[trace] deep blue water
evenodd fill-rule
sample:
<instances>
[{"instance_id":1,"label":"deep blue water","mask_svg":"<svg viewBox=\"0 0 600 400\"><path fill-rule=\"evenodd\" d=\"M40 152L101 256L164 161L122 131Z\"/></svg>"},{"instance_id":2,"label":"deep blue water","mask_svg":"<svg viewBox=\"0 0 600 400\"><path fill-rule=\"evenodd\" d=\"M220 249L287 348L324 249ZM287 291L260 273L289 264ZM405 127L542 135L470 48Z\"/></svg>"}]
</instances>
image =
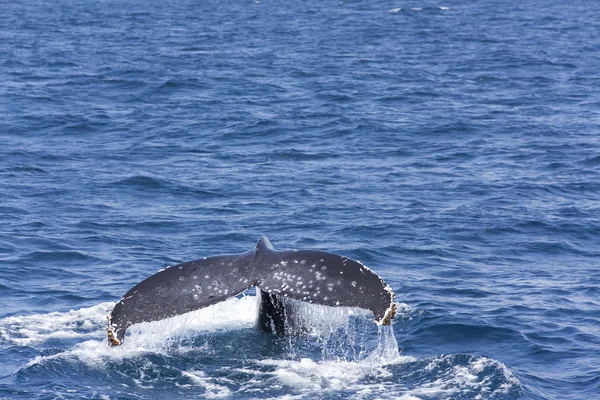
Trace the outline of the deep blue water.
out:
<instances>
[{"instance_id":1,"label":"deep blue water","mask_svg":"<svg viewBox=\"0 0 600 400\"><path fill-rule=\"evenodd\" d=\"M424 399L592 399L600 395L600 3L591 1L270 1L1 1L0 25L0 398L73 399L233 398ZM123 347L110 350L105 339L104 316L131 286L165 266L209 255L247 251L265 233L277 248L313 248L339 253L362 261L393 286L400 309L393 328L401 357L379 357L391 340L387 330L381 339L369 316L353 314L335 334L285 338L261 334L252 328L256 305L252 295L195 314L137 329ZM316 309L315 318L325 325L341 315Z\"/></svg>"}]
</instances>

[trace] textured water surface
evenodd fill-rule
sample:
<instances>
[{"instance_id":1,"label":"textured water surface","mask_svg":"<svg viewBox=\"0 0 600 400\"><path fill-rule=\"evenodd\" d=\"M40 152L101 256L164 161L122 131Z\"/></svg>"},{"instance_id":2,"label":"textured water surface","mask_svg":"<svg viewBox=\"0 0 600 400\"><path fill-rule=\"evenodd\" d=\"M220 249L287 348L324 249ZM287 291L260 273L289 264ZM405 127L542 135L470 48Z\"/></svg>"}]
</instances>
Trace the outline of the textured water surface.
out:
<instances>
[{"instance_id":1,"label":"textured water surface","mask_svg":"<svg viewBox=\"0 0 600 400\"><path fill-rule=\"evenodd\" d=\"M600 392L600 77L599 6L596 2L520 1L244 1L22 1L0 2L0 398L75 399L231 398L424 399L594 399ZM131 336L121 348L109 349L104 335L105 314L131 286L163 267L205 256L248 251L264 233L276 248L311 248L339 253L360 260L383 277L395 291L400 311L391 330L378 330L368 314L346 309L309 311L318 328L312 335L282 338L254 330L255 293L176 319L131 328Z\"/></svg>"}]
</instances>

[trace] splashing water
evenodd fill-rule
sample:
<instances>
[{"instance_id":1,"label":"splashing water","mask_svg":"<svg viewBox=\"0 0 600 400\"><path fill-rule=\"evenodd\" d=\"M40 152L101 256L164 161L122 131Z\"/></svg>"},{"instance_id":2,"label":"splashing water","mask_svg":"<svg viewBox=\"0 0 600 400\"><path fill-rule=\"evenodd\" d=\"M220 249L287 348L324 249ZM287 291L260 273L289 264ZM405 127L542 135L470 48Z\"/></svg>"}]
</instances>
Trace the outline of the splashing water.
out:
<instances>
[{"instance_id":1,"label":"splashing water","mask_svg":"<svg viewBox=\"0 0 600 400\"><path fill-rule=\"evenodd\" d=\"M32 357L25 365L15 366L16 372L10 375L35 381L40 374L75 374L77 379L109 397L134 394L145 398L158 388L189 397L221 398L235 396L245 398L259 392L268 397L351 397L361 394L360 398L393 398L428 399L450 394L467 397L519 393L520 383L501 362L483 357L449 355L422 360L401 354L392 326L378 326L376 337L371 315L363 310L309 305L304 303L294 304L296 323L306 324L304 331L287 336L266 335L254 329L258 305L254 295L231 299L207 308L166 320L132 326L124 345L110 349L105 338L104 317L114 304L104 303L91 307L65 312L8 317L0 320L0 347L31 350ZM398 304L399 318L409 318L412 311L406 304ZM413 376L432 376L407 384ZM124 393L117 388L123 385L129 388Z\"/></svg>"},{"instance_id":2,"label":"splashing water","mask_svg":"<svg viewBox=\"0 0 600 400\"><path fill-rule=\"evenodd\" d=\"M383 365L397 363L400 359L400 351L394 333L392 324L388 325L378 325L378 341L376 349L365 359L373 365Z\"/></svg>"}]
</instances>

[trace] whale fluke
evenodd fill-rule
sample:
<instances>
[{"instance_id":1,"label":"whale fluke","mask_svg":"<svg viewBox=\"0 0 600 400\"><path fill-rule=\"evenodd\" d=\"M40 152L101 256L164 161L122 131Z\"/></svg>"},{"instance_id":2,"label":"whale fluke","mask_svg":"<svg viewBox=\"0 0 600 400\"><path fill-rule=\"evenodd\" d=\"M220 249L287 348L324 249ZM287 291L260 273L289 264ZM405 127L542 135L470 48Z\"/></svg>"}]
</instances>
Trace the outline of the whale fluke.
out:
<instances>
[{"instance_id":1,"label":"whale fluke","mask_svg":"<svg viewBox=\"0 0 600 400\"><path fill-rule=\"evenodd\" d=\"M393 291L379 276L359 262L343 256L327 252L310 250L276 251L266 237L261 237L253 250L240 254L207 257L166 268L142 281L128 291L117 303L108 317L107 331L110 346L117 346L123 342L127 328L135 323L157 321L206 307L234 296L254 286L260 289L261 299L259 328L279 333L285 333L286 319L286 309L283 304L287 298L320 305L356 307L372 310L377 324L389 325L396 312Z\"/></svg>"}]
</instances>

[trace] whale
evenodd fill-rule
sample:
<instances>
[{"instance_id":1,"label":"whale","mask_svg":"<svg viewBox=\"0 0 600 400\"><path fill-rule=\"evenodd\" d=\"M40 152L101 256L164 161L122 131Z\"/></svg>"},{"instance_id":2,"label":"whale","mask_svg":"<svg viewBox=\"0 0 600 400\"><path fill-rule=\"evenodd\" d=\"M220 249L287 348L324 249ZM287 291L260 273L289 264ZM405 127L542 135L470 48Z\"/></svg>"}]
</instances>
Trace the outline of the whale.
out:
<instances>
[{"instance_id":1,"label":"whale","mask_svg":"<svg viewBox=\"0 0 600 400\"><path fill-rule=\"evenodd\" d=\"M252 287L256 288L259 303L257 321L257 328L263 331L279 334L290 333L293 329L290 302L299 302L336 307L354 307L369 310L373 313L375 323L379 325L389 325L396 314L395 295L393 290L374 272L360 262L338 254L314 250L276 250L264 235L252 249L244 253L212 256L168 267L152 275L135 285L121 297L107 317L107 333L109 346L120 346L124 341L127 329L135 324L162 320L210 306L242 293Z\"/></svg>"}]
</instances>

